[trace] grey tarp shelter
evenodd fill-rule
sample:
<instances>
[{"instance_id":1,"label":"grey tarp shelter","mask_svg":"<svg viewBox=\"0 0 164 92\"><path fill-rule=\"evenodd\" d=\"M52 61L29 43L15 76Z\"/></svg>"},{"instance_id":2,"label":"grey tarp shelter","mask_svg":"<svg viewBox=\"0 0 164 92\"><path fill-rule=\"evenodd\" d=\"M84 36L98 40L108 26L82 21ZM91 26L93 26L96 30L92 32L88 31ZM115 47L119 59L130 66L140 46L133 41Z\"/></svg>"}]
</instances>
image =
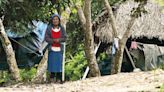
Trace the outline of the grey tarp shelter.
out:
<instances>
[{"instance_id":1,"label":"grey tarp shelter","mask_svg":"<svg viewBox=\"0 0 164 92\"><path fill-rule=\"evenodd\" d=\"M132 56L135 63L136 67L141 68L139 69L144 70L148 71L146 70L151 70L164 66L164 57L163 59L164 55L164 47L155 45L156 44L141 44L141 42L139 46L138 44L138 49L130 51L130 53Z\"/></svg>"},{"instance_id":2,"label":"grey tarp shelter","mask_svg":"<svg viewBox=\"0 0 164 92\"><path fill-rule=\"evenodd\" d=\"M41 59L45 49L47 45L48 44L44 41L44 37L47 26L47 24L42 22L43 21L33 21L34 27L34 29L28 31L30 32L23 35L24 36L14 33L9 32L11 31L7 31L7 34L11 42L15 53L18 66L20 68L30 67L34 65L34 64L38 64ZM2 43L0 41L0 70L3 70L8 69L8 65L6 60L6 56L4 51L2 47Z\"/></svg>"}]
</instances>

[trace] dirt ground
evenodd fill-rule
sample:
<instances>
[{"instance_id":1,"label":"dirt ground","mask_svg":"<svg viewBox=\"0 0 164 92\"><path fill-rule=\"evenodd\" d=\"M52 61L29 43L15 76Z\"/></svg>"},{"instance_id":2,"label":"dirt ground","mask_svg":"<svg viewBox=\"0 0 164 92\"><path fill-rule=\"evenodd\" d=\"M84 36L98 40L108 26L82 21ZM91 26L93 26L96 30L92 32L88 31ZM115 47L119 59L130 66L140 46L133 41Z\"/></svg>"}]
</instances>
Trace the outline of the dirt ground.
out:
<instances>
[{"instance_id":1,"label":"dirt ground","mask_svg":"<svg viewBox=\"0 0 164 92\"><path fill-rule=\"evenodd\" d=\"M36 84L26 85L18 84L6 87L0 87L0 92L160 92L164 92L164 88L163 91L161 89L163 88L160 88L161 86L164 82L164 71L159 69L157 70L156 70L145 72L139 72L127 73L123 73L112 75L105 76L93 78L89 78L85 80L81 80L72 82L67 82L63 84L56 84L52 83L48 84Z\"/></svg>"}]
</instances>

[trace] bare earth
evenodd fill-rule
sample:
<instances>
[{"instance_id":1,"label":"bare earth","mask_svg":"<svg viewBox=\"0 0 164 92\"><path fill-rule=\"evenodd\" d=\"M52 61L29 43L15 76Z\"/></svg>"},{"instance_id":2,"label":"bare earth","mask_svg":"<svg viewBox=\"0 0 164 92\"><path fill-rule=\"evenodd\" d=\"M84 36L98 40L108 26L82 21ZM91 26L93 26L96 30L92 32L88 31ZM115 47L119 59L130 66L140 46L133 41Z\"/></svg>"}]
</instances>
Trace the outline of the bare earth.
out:
<instances>
[{"instance_id":1,"label":"bare earth","mask_svg":"<svg viewBox=\"0 0 164 92\"><path fill-rule=\"evenodd\" d=\"M137 92L158 92L160 91L160 87L164 82L164 71L162 70L155 70L153 71L143 72L125 73L121 73L119 74L106 76L94 78L89 78L85 80L83 80L72 82L67 82L63 84L52 84L54 83L48 84L41 84L23 85L18 85L20 84L10 86L8 87L0 87L0 92Z\"/></svg>"}]
</instances>

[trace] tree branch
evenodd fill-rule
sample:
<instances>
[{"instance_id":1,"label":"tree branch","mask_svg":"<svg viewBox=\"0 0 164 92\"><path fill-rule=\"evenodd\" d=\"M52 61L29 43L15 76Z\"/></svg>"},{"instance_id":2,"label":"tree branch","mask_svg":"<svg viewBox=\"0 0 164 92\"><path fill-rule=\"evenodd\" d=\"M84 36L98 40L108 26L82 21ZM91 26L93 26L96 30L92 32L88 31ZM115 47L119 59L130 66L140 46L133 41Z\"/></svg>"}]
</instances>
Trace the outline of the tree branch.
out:
<instances>
[{"instance_id":1,"label":"tree branch","mask_svg":"<svg viewBox=\"0 0 164 92\"><path fill-rule=\"evenodd\" d=\"M116 20L113 13L112 9L108 1L109 0L104 0L104 3L106 8L108 12L109 18L111 19L111 23L113 31L114 38L115 37L117 37L119 35L117 34L118 30L117 32Z\"/></svg>"},{"instance_id":2,"label":"tree branch","mask_svg":"<svg viewBox=\"0 0 164 92\"><path fill-rule=\"evenodd\" d=\"M83 27L83 29L86 23L86 19L84 15L84 13L81 7L80 6L76 6L76 8L77 8L80 21Z\"/></svg>"},{"instance_id":3,"label":"tree branch","mask_svg":"<svg viewBox=\"0 0 164 92\"><path fill-rule=\"evenodd\" d=\"M66 10L61 13L62 18L61 16L61 23L64 27L66 30L66 25L70 16L71 11L70 8L71 7L68 7L65 9Z\"/></svg>"},{"instance_id":4,"label":"tree branch","mask_svg":"<svg viewBox=\"0 0 164 92\"><path fill-rule=\"evenodd\" d=\"M86 19L86 27L90 30L92 26L91 19L91 0L85 0L84 14Z\"/></svg>"}]
</instances>

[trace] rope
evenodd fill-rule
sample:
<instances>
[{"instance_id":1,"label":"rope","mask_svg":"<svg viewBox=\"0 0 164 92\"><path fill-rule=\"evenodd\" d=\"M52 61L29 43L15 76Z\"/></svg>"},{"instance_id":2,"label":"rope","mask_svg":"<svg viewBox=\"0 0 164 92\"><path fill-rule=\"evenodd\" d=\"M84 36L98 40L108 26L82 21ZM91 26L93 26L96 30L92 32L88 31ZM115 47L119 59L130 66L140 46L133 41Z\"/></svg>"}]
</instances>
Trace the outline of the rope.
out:
<instances>
[{"instance_id":1,"label":"rope","mask_svg":"<svg viewBox=\"0 0 164 92\"><path fill-rule=\"evenodd\" d=\"M17 41L12 38L10 38L10 39L18 44L24 48L37 55L40 56L39 54L27 47L23 45Z\"/></svg>"}]
</instances>

